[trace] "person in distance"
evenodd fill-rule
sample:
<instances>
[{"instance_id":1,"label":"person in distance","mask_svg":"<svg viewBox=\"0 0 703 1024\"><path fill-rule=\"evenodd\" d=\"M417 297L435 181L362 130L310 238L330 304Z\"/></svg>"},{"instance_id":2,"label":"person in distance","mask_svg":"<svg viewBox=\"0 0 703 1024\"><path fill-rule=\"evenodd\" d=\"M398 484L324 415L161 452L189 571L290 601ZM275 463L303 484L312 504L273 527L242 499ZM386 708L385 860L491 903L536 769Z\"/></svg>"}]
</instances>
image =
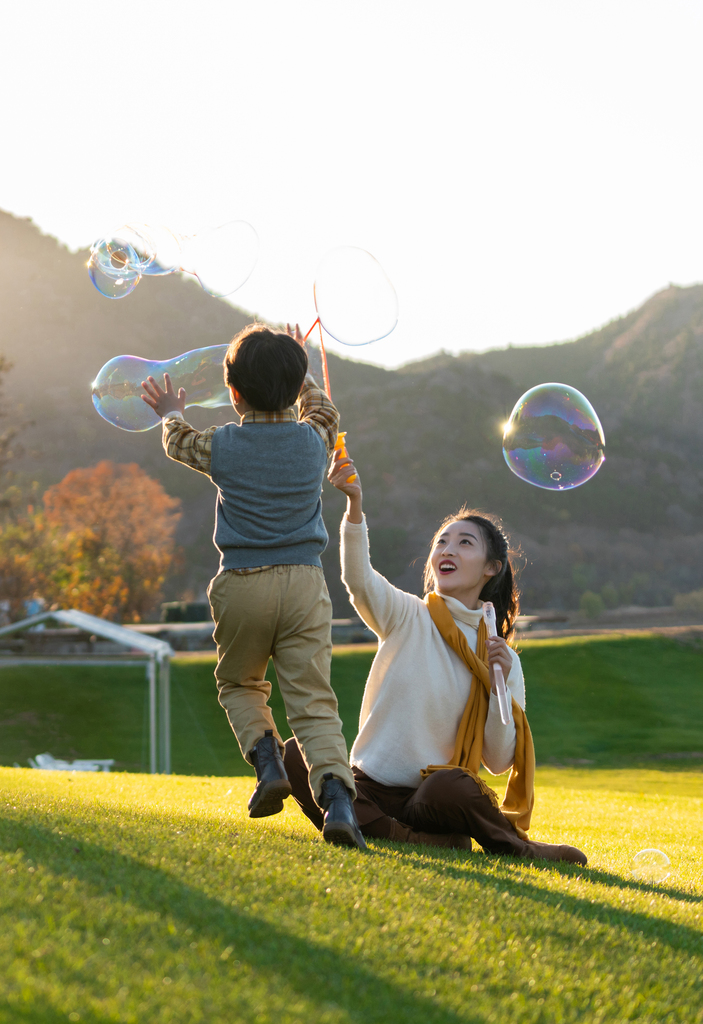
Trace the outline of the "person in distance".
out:
<instances>
[{"instance_id":1,"label":"person in distance","mask_svg":"<svg viewBox=\"0 0 703 1024\"><path fill-rule=\"evenodd\" d=\"M272 687L265 677L269 656L273 659L289 722L298 743L311 797L321 818L325 841L366 849L352 806L356 791L330 676L331 652L331 604L325 584L320 557L329 539L321 515L321 486L337 437L339 416L336 408L308 373L308 361L299 327L282 334L262 324L251 324L234 337L224 358L224 374L234 408L242 421L198 431L184 420L186 391L175 394L167 374L162 389L152 376L143 383L143 400L163 418L163 444L168 457L210 477L217 488L215 543L220 553L220 569L207 590L215 625L218 660L215 673L219 696L244 757L256 770L257 784L248 805L251 818L278 814L291 790L282 759L283 744L268 704Z\"/></svg>"},{"instance_id":2,"label":"person in distance","mask_svg":"<svg viewBox=\"0 0 703 1024\"><path fill-rule=\"evenodd\" d=\"M362 833L367 837L471 850L473 838L488 852L534 860L561 860L586 865L586 856L575 847L537 842L527 836L534 800L534 748L525 713L525 690L519 656L508 644L518 610L519 595L514 580L507 538L496 519L464 508L446 519L433 539L425 570L425 600L397 589L371 567L360 477L345 450L336 451L328 479L347 496L347 510L341 526L342 577L357 613L379 638L379 649L366 682L360 717L360 730L350 753L357 790L355 806ZM304 813L320 828L323 823L310 793L298 744L294 739L287 741L284 760L294 795ZM502 723L492 670L500 664L509 692L513 713L507 725ZM503 802L478 774L482 763L494 776L512 769ZM485 600L495 605L499 636L488 638L481 608Z\"/></svg>"}]
</instances>

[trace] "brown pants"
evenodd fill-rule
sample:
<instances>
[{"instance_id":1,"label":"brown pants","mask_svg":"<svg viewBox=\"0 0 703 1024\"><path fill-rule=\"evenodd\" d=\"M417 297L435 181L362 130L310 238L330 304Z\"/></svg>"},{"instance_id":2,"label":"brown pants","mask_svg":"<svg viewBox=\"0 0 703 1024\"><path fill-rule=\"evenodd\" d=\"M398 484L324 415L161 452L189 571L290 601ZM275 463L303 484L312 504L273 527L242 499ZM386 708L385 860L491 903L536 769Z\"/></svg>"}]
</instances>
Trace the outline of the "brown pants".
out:
<instances>
[{"instance_id":1,"label":"brown pants","mask_svg":"<svg viewBox=\"0 0 703 1024\"><path fill-rule=\"evenodd\" d=\"M393 818L416 831L437 834L456 833L469 836L480 844L487 853L522 856L527 845L471 777L457 769L438 771L429 776L417 789L385 786L366 775L357 768L353 768L357 794L354 806L361 831L366 837L389 838L393 835ZM322 830L323 816L310 791L305 764L295 739L289 739L285 745L284 763L292 788L293 795L303 812L318 829Z\"/></svg>"},{"instance_id":2,"label":"brown pants","mask_svg":"<svg viewBox=\"0 0 703 1024\"><path fill-rule=\"evenodd\" d=\"M212 580L208 592L215 625L214 638L217 644L218 661L215 671L220 700L245 758L269 728L284 747L268 704L272 686L265 678L269 657L273 660L290 727L300 744L313 791L319 794L326 771L341 779L354 795L355 790L335 694L330 684L331 646L331 605L321 568L307 565L276 565L250 575L224 571Z\"/></svg>"}]
</instances>

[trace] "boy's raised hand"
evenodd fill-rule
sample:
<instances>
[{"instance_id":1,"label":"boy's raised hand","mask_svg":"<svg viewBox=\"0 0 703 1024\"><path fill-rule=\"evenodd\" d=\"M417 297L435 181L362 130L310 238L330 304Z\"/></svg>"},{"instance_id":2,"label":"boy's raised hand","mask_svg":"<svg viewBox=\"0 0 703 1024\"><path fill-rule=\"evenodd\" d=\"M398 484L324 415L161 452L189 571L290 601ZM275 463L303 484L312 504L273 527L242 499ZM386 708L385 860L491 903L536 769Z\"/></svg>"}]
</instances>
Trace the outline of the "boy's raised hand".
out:
<instances>
[{"instance_id":1,"label":"boy's raised hand","mask_svg":"<svg viewBox=\"0 0 703 1024\"><path fill-rule=\"evenodd\" d=\"M303 347L305 347L304 337L298 323L296 323L294 329L290 323L286 323L286 333Z\"/></svg>"},{"instance_id":2,"label":"boy's raised hand","mask_svg":"<svg viewBox=\"0 0 703 1024\"><path fill-rule=\"evenodd\" d=\"M169 413L177 411L184 415L185 411L186 393L183 387L179 389L178 395L175 394L169 374L164 373L164 389L161 388L154 378L150 376L142 384L145 393L140 396L162 419Z\"/></svg>"},{"instance_id":3,"label":"boy's raised hand","mask_svg":"<svg viewBox=\"0 0 703 1024\"><path fill-rule=\"evenodd\" d=\"M330 482L350 498L361 498L362 490L357 470L343 447L334 451L328 475Z\"/></svg>"}]
</instances>

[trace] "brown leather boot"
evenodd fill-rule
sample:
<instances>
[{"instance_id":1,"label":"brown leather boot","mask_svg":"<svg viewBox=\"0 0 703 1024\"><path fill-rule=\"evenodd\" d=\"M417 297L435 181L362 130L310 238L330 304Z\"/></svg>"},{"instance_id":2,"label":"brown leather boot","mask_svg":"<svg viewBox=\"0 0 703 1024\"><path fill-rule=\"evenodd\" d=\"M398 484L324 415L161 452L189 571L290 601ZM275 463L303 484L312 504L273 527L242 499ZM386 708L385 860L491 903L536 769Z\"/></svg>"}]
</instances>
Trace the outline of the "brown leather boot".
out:
<instances>
[{"instance_id":1,"label":"brown leather boot","mask_svg":"<svg viewBox=\"0 0 703 1024\"><path fill-rule=\"evenodd\" d=\"M587 858L583 852L574 847L567 845L552 844L528 840L524 845L524 852L517 852L522 859L535 860L564 861L586 866Z\"/></svg>"},{"instance_id":2,"label":"brown leather boot","mask_svg":"<svg viewBox=\"0 0 703 1024\"><path fill-rule=\"evenodd\" d=\"M456 829L456 833L462 836L469 835L479 843L486 853L511 856L529 860L565 861L585 866L588 860L582 852L571 846L542 843L520 838L513 827L475 780L465 774L459 768L446 771L435 772L421 786L419 791L422 795L422 815L419 822L431 822L433 818L442 820Z\"/></svg>"},{"instance_id":3,"label":"brown leather boot","mask_svg":"<svg viewBox=\"0 0 703 1024\"><path fill-rule=\"evenodd\" d=\"M277 739L273 735L273 730L266 730L264 735L250 751L248 757L256 772L257 785L248 803L249 816L253 818L273 815L283 811L283 801L291 794L291 786L286 773Z\"/></svg>"},{"instance_id":4,"label":"brown leather boot","mask_svg":"<svg viewBox=\"0 0 703 1024\"><path fill-rule=\"evenodd\" d=\"M391 819L391 834L388 838L393 841L414 844L466 850L464 851L471 852L472 848L471 838L467 835L462 835L457 833L447 834L435 834L414 831L395 819Z\"/></svg>"}]
</instances>

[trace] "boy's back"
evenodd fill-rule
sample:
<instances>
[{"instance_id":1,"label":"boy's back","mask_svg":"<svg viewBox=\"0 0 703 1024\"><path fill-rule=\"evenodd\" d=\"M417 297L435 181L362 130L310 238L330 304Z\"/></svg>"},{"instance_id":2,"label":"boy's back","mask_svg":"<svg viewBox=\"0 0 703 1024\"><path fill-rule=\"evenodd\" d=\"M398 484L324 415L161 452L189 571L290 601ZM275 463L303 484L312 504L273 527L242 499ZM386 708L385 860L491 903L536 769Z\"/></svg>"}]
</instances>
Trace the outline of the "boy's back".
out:
<instances>
[{"instance_id":1,"label":"boy's back","mask_svg":"<svg viewBox=\"0 0 703 1024\"><path fill-rule=\"evenodd\" d=\"M241 426L231 424L218 428L213 435L210 476L218 488L214 541L221 554L220 571L271 564L301 564L322 566L320 557L328 542L328 536L322 517L321 491L327 464L328 450L319 432L308 422L290 418L289 422L243 422ZM305 417L304 395L300 414Z\"/></svg>"}]
</instances>

